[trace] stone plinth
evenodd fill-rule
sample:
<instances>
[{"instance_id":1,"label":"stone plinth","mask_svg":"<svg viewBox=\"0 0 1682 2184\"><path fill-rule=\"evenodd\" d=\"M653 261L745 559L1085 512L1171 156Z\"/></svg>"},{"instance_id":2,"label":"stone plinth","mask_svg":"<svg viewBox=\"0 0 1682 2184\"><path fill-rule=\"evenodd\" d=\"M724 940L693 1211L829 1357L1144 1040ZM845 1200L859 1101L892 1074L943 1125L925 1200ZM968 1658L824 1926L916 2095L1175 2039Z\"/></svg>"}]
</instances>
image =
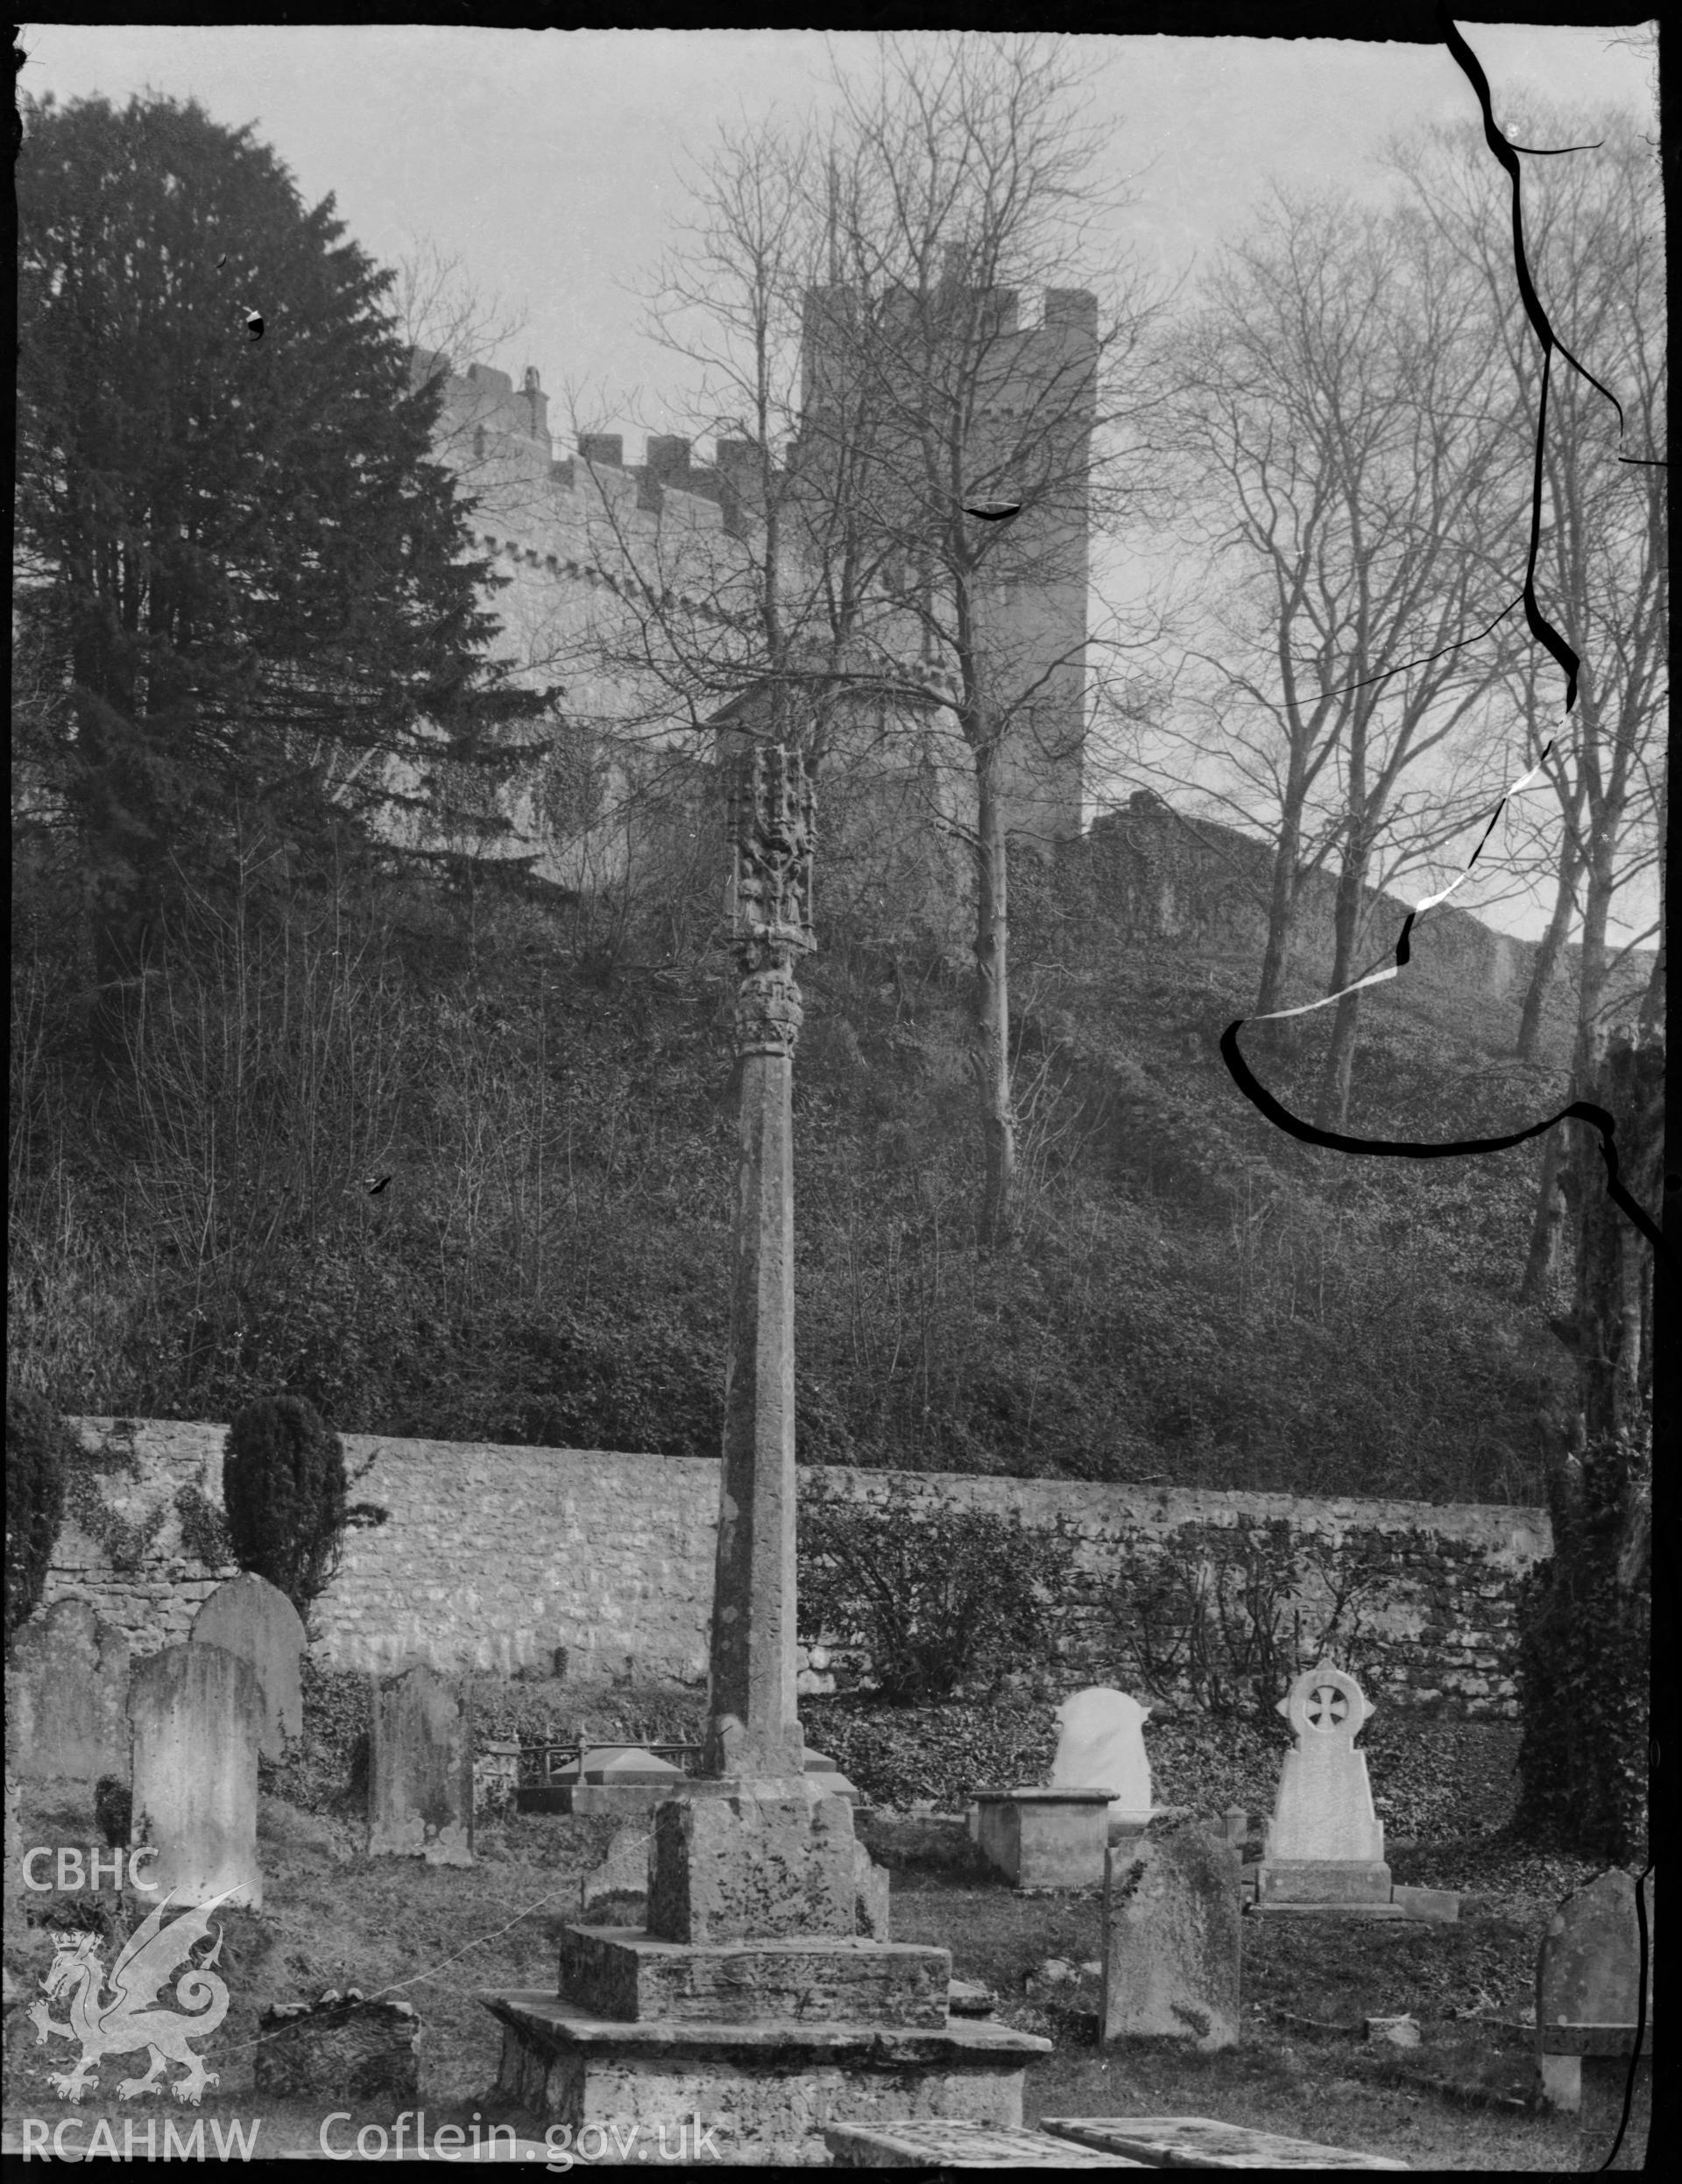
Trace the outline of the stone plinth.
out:
<instances>
[{"instance_id":1,"label":"stone plinth","mask_svg":"<svg viewBox=\"0 0 1682 2184\"><path fill-rule=\"evenodd\" d=\"M954 2022L947 2013L951 1953L859 1936L859 1853L850 1803L795 1778L746 1783L701 1778L655 1811L650 1853L648 1928L567 1927L561 1950L561 1994L482 1997L505 2027L501 2089L552 2124L664 2126L668 2145L695 2116L730 2126L724 2160L823 2162L822 2131L829 2123L929 2116L1020 2124L1024 2068L1050 2044L994 2025Z\"/></svg>"},{"instance_id":2,"label":"stone plinth","mask_svg":"<svg viewBox=\"0 0 1682 2184\"><path fill-rule=\"evenodd\" d=\"M696 1795L668 1799L654 1812L647 1931L660 1940L697 1944L791 1938L852 1940L855 1932L855 1870L851 1805L843 1798L821 1796L797 1781L746 1785L696 1784Z\"/></svg>"},{"instance_id":3,"label":"stone plinth","mask_svg":"<svg viewBox=\"0 0 1682 2184\"><path fill-rule=\"evenodd\" d=\"M1026 2067L1052 2052L1052 2042L984 2022L951 2021L943 2029L828 2024L695 2025L610 2021L550 1995L517 1992L483 1998L505 2028L498 2090L547 2124L568 2123L576 2145L581 2128L598 2127L611 2149L612 2127L638 2124L647 2143L661 2129L675 2148L680 2128L698 2115L703 2124L717 2124L718 2155L726 2165L825 2165L824 2131L831 2125L939 2117L1020 2128Z\"/></svg>"},{"instance_id":4,"label":"stone plinth","mask_svg":"<svg viewBox=\"0 0 1682 2184\"><path fill-rule=\"evenodd\" d=\"M1392 1885L1389 1866L1382 1862L1297 1861L1264 1861L1257 1871L1257 1908L1290 1905L1335 1908L1345 1906L1391 1906ZM1400 1906L1393 1906L1396 1916L1406 1915Z\"/></svg>"},{"instance_id":5,"label":"stone plinth","mask_svg":"<svg viewBox=\"0 0 1682 2184\"><path fill-rule=\"evenodd\" d=\"M250 1662L212 1644L194 1643L169 1647L140 1664L131 1679L128 1708L132 1727L132 1843L157 1852L151 1878L175 1907L199 1906L230 1896L256 1910L262 1906L262 1884L257 1849L258 1761L263 1699Z\"/></svg>"},{"instance_id":6,"label":"stone plinth","mask_svg":"<svg viewBox=\"0 0 1682 2184\"><path fill-rule=\"evenodd\" d=\"M985 1791L976 1793L976 1839L988 1860L1018 1888L1095 1887L1103 1884L1112 1799L1107 1788Z\"/></svg>"},{"instance_id":7,"label":"stone plinth","mask_svg":"<svg viewBox=\"0 0 1682 2184\"><path fill-rule=\"evenodd\" d=\"M560 1952L560 1991L601 2016L633 2022L735 2023L781 2018L796 2023L854 2021L937 2028L945 2025L951 1960L947 1950L862 1940L832 1942L795 1940L726 1943L698 1947L660 1940L640 1930L569 1926L564 1932Z\"/></svg>"}]
</instances>

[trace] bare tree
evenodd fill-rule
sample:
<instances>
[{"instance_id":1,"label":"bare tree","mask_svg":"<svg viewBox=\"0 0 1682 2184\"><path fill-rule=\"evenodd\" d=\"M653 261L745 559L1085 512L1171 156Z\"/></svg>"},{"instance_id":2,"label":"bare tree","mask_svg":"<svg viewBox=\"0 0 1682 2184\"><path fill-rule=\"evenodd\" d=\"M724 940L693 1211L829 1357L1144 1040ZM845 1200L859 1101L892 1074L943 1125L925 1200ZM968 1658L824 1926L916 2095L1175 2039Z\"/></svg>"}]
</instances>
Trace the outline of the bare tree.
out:
<instances>
[{"instance_id":1,"label":"bare tree","mask_svg":"<svg viewBox=\"0 0 1682 2184\"><path fill-rule=\"evenodd\" d=\"M1110 255L1093 233L1113 195L1092 185L1099 138L1081 117L1078 74L1057 46L1030 38L881 41L872 73L839 79L839 110L823 170L834 264L815 309L798 463L819 553L835 510L845 511L845 535L870 541L887 611L868 640L944 673L956 744L974 788L966 830L975 872L975 987L971 1051L985 1150L977 1237L984 1252L1007 1244L1014 1230L1017 1133L1011 1089L1008 975L1008 841L1041 847L1078 820L1085 719L1086 591L1091 523L1126 503L1128 426L1148 406L1148 391L1128 381L1157 299L1125 277L1103 300L1092 285ZM1046 292L1042 324L1019 325L1019 298L1030 286ZM869 422L861 436L852 399Z\"/></svg>"},{"instance_id":2,"label":"bare tree","mask_svg":"<svg viewBox=\"0 0 1682 2184\"><path fill-rule=\"evenodd\" d=\"M649 735L702 751L710 730L799 738L823 763L826 891L855 850L876 901L906 883L908 813L922 844L956 845L972 869L976 989L972 1056L986 1156L977 1231L984 1250L1010 1238L1016 1156L1007 986L1007 854L1078 828L1085 707L1088 532L1123 504L1127 428L1146 396L1126 380L1153 301L1134 283L1108 311L1078 279L1101 261L1092 233L1105 201L1089 184L1099 135L1083 124L1066 54L1032 39L880 41L869 71L837 74L837 111L825 138L767 126L724 135L691 181L691 216L653 287L655 329L703 371L700 421L719 442L713 471L691 467L689 440L655 439L634 494L616 463L587 463L600 490L599 523L625 582L588 633L594 674L640 694L633 710ZM1019 295L1046 289L1043 322L1019 325ZM873 832L885 797L896 814Z\"/></svg>"},{"instance_id":3,"label":"bare tree","mask_svg":"<svg viewBox=\"0 0 1682 2184\"><path fill-rule=\"evenodd\" d=\"M1547 773L1557 802L1555 901L1520 1020L1520 1052L1535 1057L1545 1000L1573 933L1579 954L1572 1071L1573 1096L1587 1097L1613 1015L1638 1007L1620 970L1657 928L1638 910L1639 932L1620 948L1610 933L1620 908L1640 901L1659 859L1668 691L1668 612L1664 470L1651 461L1663 447L1665 393L1664 268L1659 178L1644 141L1626 116L1570 114L1532 109L1509 124L1524 143L1594 147L1526 168L1526 241L1539 293L1561 339L1616 396L1624 411L1623 439L1607 399L1556 355L1548 376L1544 517L1536 581L1546 610L1581 658L1576 709L1565 718L1556 668L1528 647L1511 673L1532 760L1553 739ZM1480 280L1501 336L1502 368L1523 395L1515 468L1535 443L1544 360L1515 291L1510 243L1491 218L1489 161L1470 132L1439 132L1397 161L1435 230ZM1544 1294L1556 1262L1566 1196L1598 1187L1595 1142L1580 1130L1582 1162L1569 1163L1558 1133L1547 1141L1523 1288L1527 1297ZM1650 1029L1657 1022L1652 980L1640 1005Z\"/></svg>"},{"instance_id":4,"label":"bare tree","mask_svg":"<svg viewBox=\"0 0 1682 2184\"><path fill-rule=\"evenodd\" d=\"M1339 993L1357 974L1380 873L1391 880L1435 857L1493 791L1498 771L1487 729L1502 656L1498 647L1474 640L1514 604L1517 587L1495 550L1515 520L1504 495L1512 399L1489 385L1493 335L1478 291L1418 216L1276 194L1273 206L1212 276L1203 311L1177 337L1184 388L1178 407L1189 527L1220 586L1211 646L1194 648L1188 727L1167 738L1168 763L1266 824L1273 844L1268 933L1254 1013L1280 1007L1299 910L1313 877L1334 866L1333 954L1326 991ZM1360 996L1339 1000L1318 1104L1322 1120L1339 1127L1346 1115Z\"/></svg>"}]
</instances>

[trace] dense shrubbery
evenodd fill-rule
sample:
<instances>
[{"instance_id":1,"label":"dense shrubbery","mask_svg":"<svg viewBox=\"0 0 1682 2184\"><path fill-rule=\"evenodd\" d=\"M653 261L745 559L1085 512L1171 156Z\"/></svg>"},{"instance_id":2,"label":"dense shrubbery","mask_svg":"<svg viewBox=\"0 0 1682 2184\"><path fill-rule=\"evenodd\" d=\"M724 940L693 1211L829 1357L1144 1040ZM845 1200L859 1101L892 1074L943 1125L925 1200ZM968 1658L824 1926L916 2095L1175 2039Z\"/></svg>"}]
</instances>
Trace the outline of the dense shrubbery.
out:
<instances>
[{"instance_id":1,"label":"dense shrubbery","mask_svg":"<svg viewBox=\"0 0 1682 2184\"><path fill-rule=\"evenodd\" d=\"M1526 1574L1521 1593L1518 1680L1523 1735L1519 1755L1520 1826L1537 1837L1565 1841L1576 1850L1618 1863L1645 1856L1649 1763L1650 1590L1647 1582L1621 1583L1619 1564L1635 1497L1651 1467L1626 1447L1608 1445L1591 1448L1551 1478L1549 1496L1554 1551Z\"/></svg>"},{"instance_id":2,"label":"dense shrubbery","mask_svg":"<svg viewBox=\"0 0 1682 2184\"><path fill-rule=\"evenodd\" d=\"M9 1387L6 1405L4 1630L7 1642L29 1617L41 1600L65 1506L67 1473L74 1447L70 1431L58 1411L38 1392Z\"/></svg>"},{"instance_id":3,"label":"dense shrubbery","mask_svg":"<svg viewBox=\"0 0 1682 2184\"><path fill-rule=\"evenodd\" d=\"M1329 1657L1358 1677L1367 1673L1375 1643L1361 1611L1373 1589L1375 1566L1356 1544L1297 1537L1285 1519L1237 1523L1229 1532L1176 1534L1158 1545L1136 1544L1121 1555L1107 1602L1109 1630L1122 1680L1134 1691L1191 1701L1203 1711L1268 1722L1297 1675Z\"/></svg>"},{"instance_id":4,"label":"dense shrubbery","mask_svg":"<svg viewBox=\"0 0 1682 2184\"><path fill-rule=\"evenodd\" d=\"M610 929L594 912L437 896L399 882L255 905L243 930L205 912L173 934L149 992L129 1106L84 1109L74 955L56 951L62 922L35 919L14 972L11 1373L80 1412L225 1417L278 1386L306 1396L346 1431L714 1453L719 1431L733 1145L727 965L703 951L707 921L633 904ZM1356 1163L1301 1151L1240 1100L1217 1056L1188 1050L1188 976L1170 943L1127 951L1077 917L1037 935L1028 899L1021 931L1023 1236L1016 1253L979 1263L971 1247L975 1131L963 1064L963 979L935 958L887 957L831 918L802 978L809 1013L795 1082L800 1452L809 1461L1456 1500L1535 1499L1569 1361L1511 1294L1524 1255L1531 1148L1476 1164ZM1450 1042L1422 1030L1417 1067L1395 1075L1422 1113ZM1192 1015L1241 1014L1241 965L1225 999L1198 968ZM1280 1077L1282 1094L1316 1065L1307 1043ZM377 1199L357 1180L376 1165L395 1179Z\"/></svg>"},{"instance_id":5,"label":"dense shrubbery","mask_svg":"<svg viewBox=\"0 0 1682 2184\"><path fill-rule=\"evenodd\" d=\"M285 1394L247 1404L236 1414L226 1438L223 1490L230 1537L241 1569L257 1573L284 1592L302 1615L328 1583L336 1563L346 1520L346 1476L342 1441L325 1424L307 1398Z\"/></svg>"},{"instance_id":6,"label":"dense shrubbery","mask_svg":"<svg viewBox=\"0 0 1682 2184\"><path fill-rule=\"evenodd\" d=\"M949 1697L965 1681L993 1679L1049 1663L1052 1604L1059 1596L1075 1551L1071 1538L1026 1528L1018 1518L939 1505L922 1507L898 1484L885 1507L814 1497L801 1509L798 1601L803 1635L868 1650L874 1692L891 1705Z\"/></svg>"}]
</instances>

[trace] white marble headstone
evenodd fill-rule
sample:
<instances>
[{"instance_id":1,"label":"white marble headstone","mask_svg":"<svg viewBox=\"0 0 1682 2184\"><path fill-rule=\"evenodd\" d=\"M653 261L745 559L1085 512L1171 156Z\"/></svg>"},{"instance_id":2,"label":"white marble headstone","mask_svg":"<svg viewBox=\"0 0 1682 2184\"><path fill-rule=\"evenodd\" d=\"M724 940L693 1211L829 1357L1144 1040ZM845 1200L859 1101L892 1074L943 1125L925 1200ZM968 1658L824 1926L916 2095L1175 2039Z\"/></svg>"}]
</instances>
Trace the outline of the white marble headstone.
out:
<instances>
[{"instance_id":1,"label":"white marble headstone","mask_svg":"<svg viewBox=\"0 0 1682 2184\"><path fill-rule=\"evenodd\" d=\"M1055 1711L1060 1735L1049 1783L1052 1788L1106 1788L1113 1792L1110 1811L1114 1817L1149 1814L1152 1804L1150 1774L1141 1729L1152 1709L1123 1692L1107 1687L1090 1687L1067 1696Z\"/></svg>"},{"instance_id":2,"label":"white marble headstone","mask_svg":"<svg viewBox=\"0 0 1682 2184\"><path fill-rule=\"evenodd\" d=\"M1348 1673L1325 1662L1299 1676L1278 1707L1291 1726L1296 1743L1285 1760L1265 1852L1267 1861L1366 1862L1383 1859L1383 1829L1375 1810L1365 1753L1354 1749L1354 1739L1375 1709Z\"/></svg>"}]
</instances>

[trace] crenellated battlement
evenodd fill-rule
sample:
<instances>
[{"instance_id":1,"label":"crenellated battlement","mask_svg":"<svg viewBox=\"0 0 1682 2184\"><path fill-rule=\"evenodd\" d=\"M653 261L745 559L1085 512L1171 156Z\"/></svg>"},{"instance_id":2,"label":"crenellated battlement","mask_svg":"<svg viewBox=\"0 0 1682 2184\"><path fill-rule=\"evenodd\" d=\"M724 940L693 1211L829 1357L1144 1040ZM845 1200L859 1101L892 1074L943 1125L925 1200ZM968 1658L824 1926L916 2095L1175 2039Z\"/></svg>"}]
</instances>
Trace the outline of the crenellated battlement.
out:
<instances>
[{"instance_id":1,"label":"crenellated battlement","mask_svg":"<svg viewBox=\"0 0 1682 2184\"><path fill-rule=\"evenodd\" d=\"M442 379L434 454L454 471L470 502L473 545L502 579L490 602L500 629L495 649L533 684L563 688L567 718L606 751L626 741L644 749L663 732L751 718L769 689L752 634L760 618L766 541L763 451L747 439L719 437L708 463L687 436L649 435L637 463L619 434L582 433L573 448L558 449L539 371L527 366L518 385L507 372L475 362L458 373L442 352L415 350L411 366L416 382ZM999 657L998 696L1021 711L1006 740L1002 780L1010 834L1042 850L1080 830L1087 519L1084 485L1027 510L989 580L987 610ZM969 288L950 267L939 300L985 334L986 357L976 456L983 491L1015 434L1055 441L1057 470L1083 478L1097 304L1085 291L1049 290L1029 323L1015 290ZM929 653L929 627L897 604L888 575L859 661L859 733L896 779L910 767L929 783L922 802L961 831L973 795L972 762L958 732L958 689ZM840 286L808 292L802 345L805 417L785 483L807 487L814 428L821 471L823 405L845 391L853 293ZM510 808L521 842L540 844L545 870L569 873L577 859L539 818L544 794L534 783L512 787ZM786 628L798 637L803 587L820 599L819 572L801 567L797 517L781 527L777 579L791 605ZM679 657L661 657L668 633L647 611L657 606L689 621L704 670L691 677ZM896 307L908 315L929 300L908 290ZM731 682L727 663L740 659L740 683Z\"/></svg>"},{"instance_id":2,"label":"crenellated battlement","mask_svg":"<svg viewBox=\"0 0 1682 2184\"><path fill-rule=\"evenodd\" d=\"M716 442L713 465L696 463L692 442L676 435L648 435L642 463L626 463L621 435L580 434L576 449L558 456L538 371L528 366L518 390L508 373L476 363L458 375L441 352L415 350L412 368L417 381L442 374L445 383L435 449L480 503L479 519L503 547L510 542L554 575L590 558L586 550L591 529L651 553L669 538L721 536L746 540L755 532L759 484L758 451L749 441L724 438Z\"/></svg>"}]
</instances>

